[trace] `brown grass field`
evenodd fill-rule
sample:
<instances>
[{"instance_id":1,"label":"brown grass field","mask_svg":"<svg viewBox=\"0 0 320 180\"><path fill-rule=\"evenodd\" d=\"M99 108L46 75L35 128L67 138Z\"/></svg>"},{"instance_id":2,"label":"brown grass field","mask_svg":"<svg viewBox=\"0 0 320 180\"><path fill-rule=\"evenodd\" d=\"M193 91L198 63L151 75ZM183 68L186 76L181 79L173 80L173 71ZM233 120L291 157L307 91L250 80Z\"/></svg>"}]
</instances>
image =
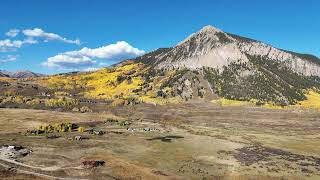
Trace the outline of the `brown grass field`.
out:
<instances>
[{"instance_id":1,"label":"brown grass field","mask_svg":"<svg viewBox=\"0 0 320 180\"><path fill-rule=\"evenodd\" d=\"M191 103L176 105L156 106L141 104L134 106L105 108L105 112L95 113L78 113L24 109L0 109L0 145L11 145L22 146L33 151L26 156L17 160L18 164L0 158L0 179L108 179L316 179L320 179L320 111L273 110L250 106L234 107L222 107L208 103L191 102ZM72 132L58 133L59 138L49 139L42 135L33 135L25 134L26 130L31 130L40 125L50 124L60 122L72 122L89 129L97 129L107 132L103 135L95 135L84 132ZM102 160L106 162L104 166L93 168L85 168L80 164L85 160ZM125 126L103 123L108 119L129 120L132 124ZM67 139L79 135L88 139L77 141ZM157 129L154 131L143 131L143 128ZM128 128L136 129L132 132L127 130Z\"/></svg>"}]
</instances>

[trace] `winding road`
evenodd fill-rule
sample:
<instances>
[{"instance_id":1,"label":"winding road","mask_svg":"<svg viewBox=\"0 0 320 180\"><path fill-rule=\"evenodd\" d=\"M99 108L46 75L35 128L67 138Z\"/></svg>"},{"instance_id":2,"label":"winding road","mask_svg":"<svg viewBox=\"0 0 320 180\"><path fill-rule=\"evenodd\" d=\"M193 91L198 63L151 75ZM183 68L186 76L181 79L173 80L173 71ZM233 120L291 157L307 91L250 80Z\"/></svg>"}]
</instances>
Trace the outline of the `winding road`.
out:
<instances>
[{"instance_id":1,"label":"winding road","mask_svg":"<svg viewBox=\"0 0 320 180\"><path fill-rule=\"evenodd\" d=\"M33 171L21 169L23 168L36 169L38 170L50 172L59 170L62 168L58 167L54 166L55 167L47 167L45 168L27 165L23 163L21 163L11 159L1 158L0 159L0 166L2 166L7 169L14 170L23 174L27 174L36 176L50 179L63 180L87 180L89 179L71 178L58 177L50 175L49 175L42 173L35 172ZM79 167L74 167L71 169L82 169Z\"/></svg>"}]
</instances>

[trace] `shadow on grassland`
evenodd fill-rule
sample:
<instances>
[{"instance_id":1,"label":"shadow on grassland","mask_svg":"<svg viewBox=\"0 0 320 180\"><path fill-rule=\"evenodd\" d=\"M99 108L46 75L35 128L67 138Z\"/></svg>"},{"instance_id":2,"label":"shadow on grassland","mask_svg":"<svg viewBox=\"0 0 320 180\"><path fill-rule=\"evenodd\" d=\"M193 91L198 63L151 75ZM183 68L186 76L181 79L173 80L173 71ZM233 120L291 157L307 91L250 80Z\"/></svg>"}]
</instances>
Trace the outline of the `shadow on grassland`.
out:
<instances>
[{"instance_id":1,"label":"shadow on grassland","mask_svg":"<svg viewBox=\"0 0 320 180\"><path fill-rule=\"evenodd\" d=\"M160 136L156 137L147 139L148 141L161 140L163 142L170 142L174 139L180 139L185 137L182 136Z\"/></svg>"}]
</instances>

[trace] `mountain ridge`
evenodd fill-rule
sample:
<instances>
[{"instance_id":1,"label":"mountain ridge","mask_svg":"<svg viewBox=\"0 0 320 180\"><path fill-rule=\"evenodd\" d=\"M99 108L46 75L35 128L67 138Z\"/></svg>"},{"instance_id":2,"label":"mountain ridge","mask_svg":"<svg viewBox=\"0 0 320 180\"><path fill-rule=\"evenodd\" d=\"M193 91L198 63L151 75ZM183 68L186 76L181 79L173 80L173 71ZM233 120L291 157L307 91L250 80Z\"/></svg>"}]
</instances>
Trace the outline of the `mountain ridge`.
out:
<instances>
[{"instance_id":1,"label":"mountain ridge","mask_svg":"<svg viewBox=\"0 0 320 180\"><path fill-rule=\"evenodd\" d=\"M27 70L21 70L12 72L3 70L0 70L0 78L3 74L3 78L5 76L13 78L28 78L41 77L46 75L38 73L37 73Z\"/></svg>"}]
</instances>

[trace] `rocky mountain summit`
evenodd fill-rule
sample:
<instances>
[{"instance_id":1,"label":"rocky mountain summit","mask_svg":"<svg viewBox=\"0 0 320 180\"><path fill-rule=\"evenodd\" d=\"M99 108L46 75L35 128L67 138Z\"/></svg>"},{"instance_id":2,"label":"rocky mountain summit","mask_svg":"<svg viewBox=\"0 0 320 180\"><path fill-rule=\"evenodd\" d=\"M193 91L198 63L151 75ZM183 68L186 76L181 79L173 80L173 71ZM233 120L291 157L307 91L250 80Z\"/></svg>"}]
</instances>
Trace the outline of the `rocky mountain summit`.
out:
<instances>
[{"instance_id":1,"label":"rocky mountain summit","mask_svg":"<svg viewBox=\"0 0 320 180\"><path fill-rule=\"evenodd\" d=\"M198 32L194 33L180 43L175 47L164 53L160 54L156 57L155 63L157 68L163 68L167 69L183 67L190 69L196 69L204 67L208 67L222 69L223 66L227 66L234 62L249 63L253 58L260 57L266 60L273 60L282 63L293 71L300 74L309 76L313 75L320 76L320 60L314 56L301 54L278 49L262 42L239 36L224 32L221 30L211 26L206 26Z\"/></svg>"},{"instance_id":2,"label":"rocky mountain summit","mask_svg":"<svg viewBox=\"0 0 320 180\"><path fill-rule=\"evenodd\" d=\"M199 31L192 34L176 46L171 48L162 48L135 59L136 62L141 62L151 66L156 69L167 71L174 70L178 70L179 78L173 77L170 81L173 88L186 98L191 98L198 94L204 94L199 91L221 96L230 99L245 100L254 100L260 103L269 102L273 102L283 105L295 104L296 102L305 99L304 90L316 87L319 87L320 77L320 59L314 56L292 52L276 48L265 43L255 40L224 32L221 30L211 26L206 26Z\"/></svg>"}]
</instances>

